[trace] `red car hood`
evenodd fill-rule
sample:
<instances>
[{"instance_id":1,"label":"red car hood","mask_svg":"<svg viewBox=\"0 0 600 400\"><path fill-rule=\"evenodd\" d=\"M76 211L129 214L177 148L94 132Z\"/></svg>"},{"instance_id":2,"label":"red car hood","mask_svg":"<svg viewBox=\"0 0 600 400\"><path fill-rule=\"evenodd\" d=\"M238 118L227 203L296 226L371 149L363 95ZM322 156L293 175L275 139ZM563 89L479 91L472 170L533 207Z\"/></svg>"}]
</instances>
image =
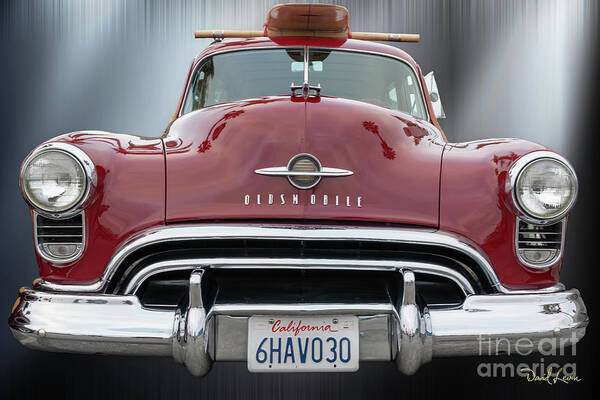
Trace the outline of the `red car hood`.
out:
<instances>
[{"instance_id":1,"label":"red car hood","mask_svg":"<svg viewBox=\"0 0 600 400\"><path fill-rule=\"evenodd\" d=\"M430 226L438 226L438 211L440 167L443 142L438 131L431 125L399 112L362 102L326 97L305 99L283 96L224 104L207 108L187 114L174 122L165 138L167 173L166 221L229 219L322 219L381 221ZM308 153L317 157L323 166L350 170L354 175L343 177L325 177L313 189L301 190L291 185L286 177L263 176L254 172L258 169L285 166L291 158L300 153Z\"/></svg>"}]
</instances>

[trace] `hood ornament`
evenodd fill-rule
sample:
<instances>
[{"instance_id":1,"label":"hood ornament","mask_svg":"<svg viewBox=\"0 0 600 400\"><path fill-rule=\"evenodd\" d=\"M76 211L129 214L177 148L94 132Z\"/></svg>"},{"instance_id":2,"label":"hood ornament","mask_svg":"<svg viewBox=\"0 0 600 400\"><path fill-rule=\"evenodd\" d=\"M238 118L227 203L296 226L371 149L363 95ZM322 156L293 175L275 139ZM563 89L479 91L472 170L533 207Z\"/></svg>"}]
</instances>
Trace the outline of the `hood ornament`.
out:
<instances>
[{"instance_id":1,"label":"hood ornament","mask_svg":"<svg viewBox=\"0 0 600 400\"><path fill-rule=\"evenodd\" d=\"M353 175L353 171L335 168L323 167L318 159L313 155L305 153L295 155L288 163L287 166L275 167L266 168L255 170L256 174L271 176L286 176L292 185L299 189L309 189L317 185L323 177L340 177Z\"/></svg>"}]
</instances>

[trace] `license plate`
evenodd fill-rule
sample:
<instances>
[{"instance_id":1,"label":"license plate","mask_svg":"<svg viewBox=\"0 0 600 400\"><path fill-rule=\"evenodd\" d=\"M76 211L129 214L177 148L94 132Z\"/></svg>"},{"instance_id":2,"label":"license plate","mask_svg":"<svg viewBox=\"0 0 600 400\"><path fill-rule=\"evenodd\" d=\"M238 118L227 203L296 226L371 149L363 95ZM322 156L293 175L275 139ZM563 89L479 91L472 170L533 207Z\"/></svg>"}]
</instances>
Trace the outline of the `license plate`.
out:
<instances>
[{"instance_id":1,"label":"license plate","mask_svg":"<svg viewBox=\"0 0 600 400\"><path fill-rule=\"evenodd\" d=\"M357 316L336 316L253 316L248 319L248 369L252 372L340 371L357 371L359 364L359 325Z\"/></svg>"}]
</instances>

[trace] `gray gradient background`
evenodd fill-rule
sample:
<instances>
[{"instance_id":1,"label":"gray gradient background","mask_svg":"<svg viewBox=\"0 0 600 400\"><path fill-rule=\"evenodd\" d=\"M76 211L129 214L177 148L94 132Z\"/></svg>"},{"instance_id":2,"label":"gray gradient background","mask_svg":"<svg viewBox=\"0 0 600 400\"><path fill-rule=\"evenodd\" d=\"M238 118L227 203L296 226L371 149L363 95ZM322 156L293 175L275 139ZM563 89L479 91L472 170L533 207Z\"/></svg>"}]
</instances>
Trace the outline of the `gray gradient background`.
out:
<instances>
[{"instance_id":1,"label":"gray gradient background","mask_svg":"<svg viewBox=\"0 0 600 400\"><path fill-rule=\"evenodd\" d=\"M2 253L0 305L8 314L18 288L37 276L28 214L17 185L19 163L34 146L58 134L83 129L91 129L159 136L175 107L191 58L210 42L191 38L193 29L261 29L266 11L276 1L55 1L1 1L0 5L0 75L1 193ZM421 43L400 45L416 58L424 73L434 69L448 118L441 123L450 141L462 141L494 137L519 137L545 144L569 157L578 172L581 183L580 199L571 216L562 281L569 287L581 288L593 318L597 263L594 259L597 216L592 186L599 183L595 173L598 100L598 28L599 4L595 1L381 1L337 1L350 9L352 30L421 33ZM435 360L412 378L397 374L393 364L363 364L356 374L249 375L243 363L216 364L208 378L196 379L169 359L145 358L93 357L35 352L18 345L6 327L1 329L0 392L12 397L29 398L39 395L64 398L287 398L436 398L453 392L487 398L576 395L595 381L595 327L593 321L584 340L577 347L577 357L544 357L545 364L575 362L583 383L557 386L527 383L521 378L481 378L477 376L478 359ZM488 362L519 361L491 357ZM527 362L539 362L540 357L530 357Z\"/></svg>"}]
</instances>

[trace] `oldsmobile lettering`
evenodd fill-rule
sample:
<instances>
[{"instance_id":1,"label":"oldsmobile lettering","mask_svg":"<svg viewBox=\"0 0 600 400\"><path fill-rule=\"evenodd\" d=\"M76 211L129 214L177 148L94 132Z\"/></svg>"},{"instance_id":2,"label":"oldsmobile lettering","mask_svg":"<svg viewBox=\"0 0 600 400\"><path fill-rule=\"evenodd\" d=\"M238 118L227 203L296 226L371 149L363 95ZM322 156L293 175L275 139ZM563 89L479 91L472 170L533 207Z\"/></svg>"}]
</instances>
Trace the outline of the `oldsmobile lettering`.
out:
<instances>
[{"instance_id":1,"label":"oldsmobile lettering","mask_svg":"<svg viewBox=\"0 0 600 400\"><path fill-rule=\"evenodd\" d=\"M362 208L363 202L362 196L330 195L325 194L321 195L311 194L308 199L306 205L314 205L338 207L351 207ZM300 205L299 194L277 194L269 193L267 194L256 194L252 195L248 194L244 194L244 206L257 205Z\"/></svg>"}]
</instances>

